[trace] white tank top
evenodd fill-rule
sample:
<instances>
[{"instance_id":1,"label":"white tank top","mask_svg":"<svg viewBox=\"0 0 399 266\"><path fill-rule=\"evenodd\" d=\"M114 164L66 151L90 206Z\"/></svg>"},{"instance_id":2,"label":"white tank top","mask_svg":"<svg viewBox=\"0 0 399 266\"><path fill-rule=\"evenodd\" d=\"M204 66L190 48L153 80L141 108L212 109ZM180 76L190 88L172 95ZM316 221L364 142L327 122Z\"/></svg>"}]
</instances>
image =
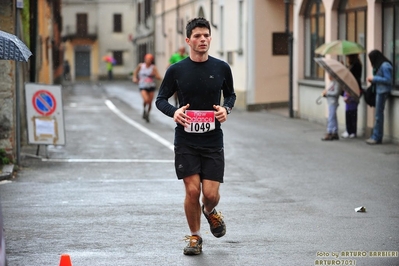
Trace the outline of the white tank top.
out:
<instances>
[{"instance_id":1,"label":"white tank top","mask_svg":"<svg viewBox=\"0 0 399 266\"><path fill-rule=\"evenodd\" d=\"M147 67L145 63L142 63L138 74L139 82L139 88L148 88L155 87L155 81L154 77L153 72L154 65L153 64L148 67Z\"/></svg>"}]
</instances>

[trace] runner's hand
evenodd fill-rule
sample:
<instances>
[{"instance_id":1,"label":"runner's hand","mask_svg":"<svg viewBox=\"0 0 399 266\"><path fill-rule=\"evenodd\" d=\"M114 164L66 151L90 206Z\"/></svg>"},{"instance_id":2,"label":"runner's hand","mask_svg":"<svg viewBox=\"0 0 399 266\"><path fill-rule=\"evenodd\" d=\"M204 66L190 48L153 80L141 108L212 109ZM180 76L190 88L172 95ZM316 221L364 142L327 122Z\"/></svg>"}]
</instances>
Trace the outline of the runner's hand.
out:
<instances>
[{"instance_id":1,"label":"runner's hand","mask_svg":"<svg viewBox=\"0 0 399 266\"><path fill-rule=\"evenodd\" d=\"M213 107L216 111L215 114L215 118L221 123L225 122L227 119L227 111L224 107L217 105L213 105Z\"/></svg>"},{"instance_id":2,"label":"runner's hand","mask_svg":"<svg viewBox=\"0 0 399 266\"><path fill-rule=\"evenodd\" d=\"M184 127L187 127L189 124L190 126L190 117L185 114L185 112L189 107L190 105L188 104L176 110L174 114L173 119L175 122L180 124Z\"/></svg>"}]
</instances>

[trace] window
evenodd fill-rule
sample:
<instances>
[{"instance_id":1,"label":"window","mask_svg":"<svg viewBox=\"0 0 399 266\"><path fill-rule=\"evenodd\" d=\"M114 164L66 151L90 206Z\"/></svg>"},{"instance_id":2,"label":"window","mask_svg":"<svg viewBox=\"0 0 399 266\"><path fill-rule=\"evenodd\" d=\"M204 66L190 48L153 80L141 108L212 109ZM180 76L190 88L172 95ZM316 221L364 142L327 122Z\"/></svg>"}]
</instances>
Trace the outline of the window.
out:
<instances>
[{"instance_id":1,"label":"window","mask_svg":"<svg viewBox=\"0 0 399 266\"><path fill-rule=\"evenodd\" d=\"M150 17L151 13L151 0L145 0L144 7L145 11L144 9L144 19L146 20Z\"/></svg>"},{"instance_id":2,"label":"window","mask_svg":"<svg viewBox=\"0 0 399 266\"><path fill-rule=\"evenodd\" d=\"M85 13L79 13L76 15L77 21L77 25L76 23L77 29L77 35L80 36L87 36L88 29L87 20L87 14Z\"/></svg>"},{"instance_id":3,"label":"window","mask_svg":"<svg viewBox=\"0 0 399 266\"><path fill-rule=\"evenodd\" d=\"M201 6L198 12L198 17L202 17L205 18L205 13L203 7Z\"/></svg>"},{"instance_id":4,"label":"window","mask_svg":"<svg viewBox=\"0 0 399 266\"><path fill-rule=\"evenodd\" d=\"M113 30L114 32L118 32L118 33L122 32L122 14L114 14L113 19Z\"/></svg>"},{"instance_id":5,"label":"window","mask_svg":"<svg viewBox=\"0 0 399 266\"><path fill-rule=\"evenodd\" d=\"M393 66L394 79L395 89L399 89L399 2L397 1L394 2L390 1L383 1L383 12L382 16L383 20L383 52L386 57L392 62Z\"/></svg>"},{"instance_id":6,"label":"window","mask_svg":"<svg viewBox=\"0 0 399 266\"><path fill-rule=\"evenodd\" d=\"M141 24L142 18L142 4L140 1L137 5L137 23L140 24Z\"/></svg>"},{"instance_id":7,"label":"window","mask_svg":"<svg viewBox=\"0 0 399 266\"><path fill-rule=\"evenodd\" d=\"M324 76L324 72L322 68L314 61L315 54L314 50L325 42L325 14L324 7L321 0L310 0L305 14L305 29L306 27L305 36L305 77L311 79L322 79Z\"/></svg>"},{"instance_id":8,"label":"window","mask_svg":"<svg viewBox=\"0 0 399 266\"><path fill-rule=\"evenodd\" d=\"M113 51L113 58L114 58L116 62L115 65L123 65L123 51Z\"/></svg>"},{"instance_id":9,"label":"window","mask_svg":"<svg viewBox=\"0 0 399 266\"><path fill-rule=\"evenodd\" d=\"M238 54L241 55L243 54L243 50L244 32L244 9L243 0L239 1L238 26Z\"/></svg>"},{"instance_id":10,"label":"window","mask_svg":"<svg viewBox=\"0 0 399 266\"><path fill-rule=\"evenodd\" d=\"M145 44L139 44L138 47L138 51L137 64L141 62L143 62L143 61L145 54L147 54L148 49L147 48L147 44L143 43Z\"/></svg>"},{"instance_id":11,"label":"window","mask_svg":"<svg viewBox=\"0 0 399 266\"><path fill-rule=\"evenodd\" d=\"M224 52L224 19L224 7L222 6L220 6L220 23L219 21L220 27L219 35L220 43L219 41L220 46L220 50L219 52L222 56Z\"/></svg>"},{"instance_id":12,"label":"window","mask_svg":"<svg viewBox=\"0 0 399 266\"><path fill-rule=\"evenodd\" d=\"M346 40L356 42L360 44L366 49L366 29L367 23L366 19L367 5L367 0L341 0L339 8L339 18L338 39ZM363 71L361 81L366 83L366 74L367 68L365 67L367 62L367 55L368 54L364 53L359 56L363 66ZM342 61L346 60L345 58L341 58Z\"/></svg>"}]
</instances>

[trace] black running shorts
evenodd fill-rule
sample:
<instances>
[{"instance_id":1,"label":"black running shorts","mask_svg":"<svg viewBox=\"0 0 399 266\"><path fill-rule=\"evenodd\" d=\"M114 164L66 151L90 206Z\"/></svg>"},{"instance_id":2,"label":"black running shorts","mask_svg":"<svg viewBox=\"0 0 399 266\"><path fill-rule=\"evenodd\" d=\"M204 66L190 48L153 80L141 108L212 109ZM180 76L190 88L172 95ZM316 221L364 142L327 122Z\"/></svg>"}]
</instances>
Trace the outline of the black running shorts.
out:
<instances>
[{"instance_id":1,"label":"black running shorts","mask_svg":"<svg viewBox=\"0 0 399 266\"><path fill-rule=\"evenodd\" d=\"M211 180L223 183L224 171L225 166L224 155L224 148L208 148L194 147L183 145L180 146L175 146L175 168L178 179L182 179L195 174L199 174L201 179Z\"/></svg>"},{"instance_id":2,"label":"black running shorts","mask_svg":"<svg viewBox=\"0 0 399 266\"><path fill-rule=\"evenodd\" d=\"M140 92L142 90L144 90L148 92L153 92L157 89L154 87L150 87L148 88L139 88Z\"/></svg>"}]
</instances>

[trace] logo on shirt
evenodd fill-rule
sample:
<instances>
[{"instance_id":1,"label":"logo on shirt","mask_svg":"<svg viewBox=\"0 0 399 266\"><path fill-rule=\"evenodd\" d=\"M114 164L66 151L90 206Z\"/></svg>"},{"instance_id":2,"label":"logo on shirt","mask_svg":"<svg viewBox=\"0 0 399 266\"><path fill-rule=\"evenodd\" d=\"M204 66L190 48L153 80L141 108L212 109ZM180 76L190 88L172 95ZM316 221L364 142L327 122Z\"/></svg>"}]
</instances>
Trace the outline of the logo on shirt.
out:
<instances>
[{"instance_id":1,"label":"logo on shirt","mask_svg":"<svg viewBox=\"0 0 399 266\"><path fill-rule=\"evenodd\" d=\"M210 75L209 78L212 79L215 77L212 75Z\"/></svg>"}]
</instances>

